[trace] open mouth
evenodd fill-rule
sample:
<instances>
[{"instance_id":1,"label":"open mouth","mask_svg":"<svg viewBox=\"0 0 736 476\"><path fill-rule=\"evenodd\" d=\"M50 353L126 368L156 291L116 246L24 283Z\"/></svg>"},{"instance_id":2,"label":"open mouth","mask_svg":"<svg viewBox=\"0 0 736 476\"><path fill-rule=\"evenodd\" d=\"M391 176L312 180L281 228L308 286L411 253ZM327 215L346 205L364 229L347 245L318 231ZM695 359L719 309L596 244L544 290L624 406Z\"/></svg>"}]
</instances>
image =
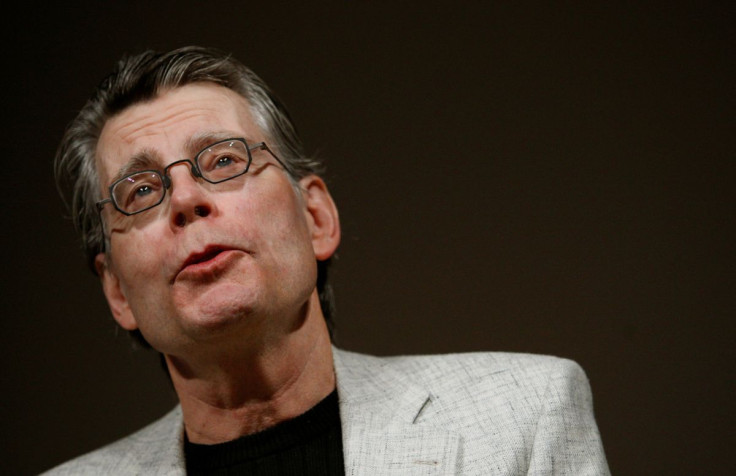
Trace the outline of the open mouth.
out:
<instances>
[{"instance_id":1,"label":"open mouth","mask_svg":"<svg viewBox=\"0 0 736 476\"><path fill-rule=\"evenodd\" d=\"M223 252L228 250L220 246L209 246L203 251L198 253L194 253L189 256L185 261L182 266L182 270L189 266L204 263L213 259Z\"/></svg>"},{"instance_id":2,"label":"open mouth","mask_svg":"<svg viewBox=\"0 0 736 476\"><path fill-rule=\"evenodd\" d=\"M215 280L235 263L242 254L240 250L231 247L220 245L208 245L202 251L191 253L182 264L179 270L171 278L170 283L172 284L178 280L193 281L202 282Z\"/></svg>"}]
</instances>

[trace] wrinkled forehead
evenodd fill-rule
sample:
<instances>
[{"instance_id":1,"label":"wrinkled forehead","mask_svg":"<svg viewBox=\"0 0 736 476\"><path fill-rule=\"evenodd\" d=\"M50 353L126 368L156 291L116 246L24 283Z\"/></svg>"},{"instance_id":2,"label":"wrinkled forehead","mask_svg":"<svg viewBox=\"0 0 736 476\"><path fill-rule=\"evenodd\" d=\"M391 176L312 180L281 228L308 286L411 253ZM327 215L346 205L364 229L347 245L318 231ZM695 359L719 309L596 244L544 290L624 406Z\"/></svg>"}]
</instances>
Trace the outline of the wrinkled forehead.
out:
<instances>
[{"instance_id":1,"label":"wrinkled forehead","mask_svg":"<svg viewBox=\"0 0 736 476\"><path fill-rule=\"evenodd\" d=\"M96 148L95 161L101 186L106 187L131 160L139 160L143 155L160 165L184 158L190 158L203 147L208 140L217 140L232 137L242 137L251 142L265 140L263 133L254 120L252 110L246 99L230 89L211 83L194 83L163 92L153 99L134 104L108 119L103 128Z\"/></svg>"}]
</instances>

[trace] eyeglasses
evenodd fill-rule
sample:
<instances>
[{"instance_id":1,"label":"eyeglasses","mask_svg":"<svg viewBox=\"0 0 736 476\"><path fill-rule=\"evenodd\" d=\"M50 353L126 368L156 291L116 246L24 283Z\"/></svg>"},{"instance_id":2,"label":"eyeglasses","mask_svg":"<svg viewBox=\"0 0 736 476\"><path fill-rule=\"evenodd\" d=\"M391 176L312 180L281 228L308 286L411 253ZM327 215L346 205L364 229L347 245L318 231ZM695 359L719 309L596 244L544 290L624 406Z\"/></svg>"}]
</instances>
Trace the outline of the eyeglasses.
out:
<instances>
[{"instance_id":1,"label":"eyeglasses","mask_svg":"<svg viewBox=\"0 0 736 476\"><path fill-rule=\"evenodd\" d=\"M230 138L213 143L196 154L193 160L185 159L173 162L166 166L162 172L155 170L147 170L135 172L116 181L109 187L109 197L96 203L97 208L100 213L106 203L112 203L119 212L128 216L140 213L159 205L165 198L166 190L170 188L172 183L168 171L172 166L183 163L189 164L192 175L213 184L221 183L245 174L253 161L251 151L258 150L265 150L286 170L288 170L283 163L269 148L263 141L250 147L243 138Z\"/></svg>"}]
</instances>

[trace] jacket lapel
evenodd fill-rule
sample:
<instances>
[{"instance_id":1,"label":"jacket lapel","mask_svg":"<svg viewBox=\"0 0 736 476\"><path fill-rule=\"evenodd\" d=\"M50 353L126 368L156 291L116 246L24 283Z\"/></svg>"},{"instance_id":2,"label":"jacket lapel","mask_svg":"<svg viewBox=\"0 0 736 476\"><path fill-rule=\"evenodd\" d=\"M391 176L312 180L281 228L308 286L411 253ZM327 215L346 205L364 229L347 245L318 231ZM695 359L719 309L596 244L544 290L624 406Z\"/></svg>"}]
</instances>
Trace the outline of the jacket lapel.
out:
<instances>
[{"instance_id":1,"label":"jacket lapel","mask_svg":"<svg viewBox=\"0 0 736 476\"><path fill-rule=\"evenodd\" d=\"M342 424L344 454L346 474L351 476L383 474L412 475L434 475L455 474L461 441L461 436L431 425L422 418L432 412L432 396L428 391L408 381L405 376L388 367L385 362L378 358L350 353L333 348L337 386Z\"/></svg>"}]
</instances>

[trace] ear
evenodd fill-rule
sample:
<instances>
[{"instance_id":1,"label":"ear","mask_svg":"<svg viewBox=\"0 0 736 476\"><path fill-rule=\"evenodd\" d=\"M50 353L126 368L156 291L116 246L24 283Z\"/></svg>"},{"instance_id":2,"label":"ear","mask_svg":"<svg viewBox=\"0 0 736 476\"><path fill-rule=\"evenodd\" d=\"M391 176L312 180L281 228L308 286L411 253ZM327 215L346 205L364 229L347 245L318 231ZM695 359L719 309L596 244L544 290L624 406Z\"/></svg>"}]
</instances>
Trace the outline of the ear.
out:
<instances>
[{"instance_id":1,"label":"ear","mask_svg":"<svg viewBox=\"0 0 736 476\"><path fill-rule=\"evenodd\" d=\"M99 253L95 258L95 266L102 283L103 290L114 318L120 326L129 331L137 329L137 323L129 306L127 299L121 289L119 279L111 268L106 257L105 253Z\"/></svg>"},{"instance_id":2,"label":"ear","mask_svg":"<svg viewBox=\"0 0 736 476\"><path fill-rule=\"evenodd\" d=\"M314 252L317 260L323 261L331 257L335 252L340 242L341 233L337 208L323 180L315 175L310 175L299 180L302 189L306 208L307 219L310 230Z\"/></svg>"}]
</instances>

